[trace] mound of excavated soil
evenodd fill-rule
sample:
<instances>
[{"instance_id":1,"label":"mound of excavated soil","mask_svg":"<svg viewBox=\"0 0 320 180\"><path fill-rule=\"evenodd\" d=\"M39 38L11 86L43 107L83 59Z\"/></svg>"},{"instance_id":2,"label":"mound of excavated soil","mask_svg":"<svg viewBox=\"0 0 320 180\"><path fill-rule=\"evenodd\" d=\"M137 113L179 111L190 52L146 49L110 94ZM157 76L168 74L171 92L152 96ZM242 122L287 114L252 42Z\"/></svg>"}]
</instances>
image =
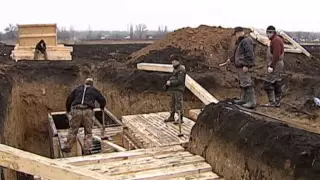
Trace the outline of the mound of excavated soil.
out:
<instances>
[{"instance_id":1,"label":"mound of excavated soil","mask_svg":"<svg viewBox=\"0 0 320 180\"><path fill-rule=\"evenodd\" d=\"M209 104L199 116L192 130L190 139L189 150L194 153L201 155L213 166L213 170L222 175L227 179L248 179L252 180L271 179L291 180L295 179L308 180L320 178L320 142L320 135L291 127L281 123L268 120L269 119L256 118L241 112L235 106L224 104Z\"/></svg>"},{"instance_id":2,"label":"mound of excavated soil","mask_svg":"<svg viewBox=\"0 0 320 180\"><path fill-rule=\"evenodd\" d=\"M133 64L143 62L172 63L168 59L171 54L177 54L181 55L184 63L187 67L195 69L199 66L210 66L213 62L217 62L221 61L226 60L227 56L226 49L228 49L229 43L231 40L232 29L225 29L218 27L212 27L203 25L197 28L189 28L189 27L177 30L172 33L168 34L166 38L158 41L141 50L136 52L131 55L132 59L128 62Z\"/></svg>"},{"instance_id":3,"label":"mound of excavated soil","mask_svg":"<svg viewBox=\"0 0 320 180\"><path fill-rule=\"evenodd\" d=\"M185 64L188 71L198 70L199 71L218 71L221 73L226 73L226 67L219 67L218 64L226 61L228 55L232 54L234 50L235 37L231 35L233 31L232 29L217 27L206 26L202 25L197 28L183 28L168 34L167 37L152 44L138 51L131 54L131 60L127 62L133 65L140 62L161 63L171 63L168 58L172 54L180 55L184 64ZM285 57L286 70L292 72L297 72L312 75L320 75L320 59L308 58L302 54L291 54L287 53ZM266 71L266 60L265 62L266 47L262 45L258 42L254 41L256 45L256 65L255 69L258 77L264 75Z\"/></svg>"}]
</instances>

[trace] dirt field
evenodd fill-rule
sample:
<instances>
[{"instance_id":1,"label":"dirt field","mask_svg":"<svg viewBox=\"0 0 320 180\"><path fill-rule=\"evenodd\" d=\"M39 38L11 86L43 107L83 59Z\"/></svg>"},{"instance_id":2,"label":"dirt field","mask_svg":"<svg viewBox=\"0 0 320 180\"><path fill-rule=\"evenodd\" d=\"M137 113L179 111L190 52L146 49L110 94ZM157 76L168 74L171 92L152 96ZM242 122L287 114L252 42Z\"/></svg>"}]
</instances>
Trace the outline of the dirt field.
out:
<instances>
[{"instance_id":1,"label":"dirt field","mask_svg":"<svg viewBox=\"0 0 320 180\"><path fill-rule=\"evenodd\" d=\"M16 63L8 58L13 47L0 45L0 84L1 88L0 105L0 118L1 142L9 145L45 156L49 156L47 113L54 111L63 111L65 107L65 99L72 89L83 82L86 77L94 77L97 86L107 97L109 109L119 117L122 115L164 111L168 111L170 106L170 95L161 88L170 75L161 73L139 71L134 68L137 62L171 63L167 60L172 53L180 55L187 69L189 75L191 76L220 100L234 97L239 94L237 76L233 67L219 67L218 64L224 62L231 51L234 40L230 36L233 30L216 27L201 26L195 29L185 28L171 33L163 40L158 41L151 45L143 44L124 44L118 45L114 44L98 45L74 45L73 60L64 62L56 61L49 62L45 61L20 61ZM310 107L308 101L313 95L320 96L319 86L320 74L320 59L314 58L307 58L303 55L287 54L285 58L286 70L285 87L286 91L284 101L295 105L313 114L319 114L318 109ZM280 118L284 121L292 123L301 128L315 132L320 132L320 118L310 118L286 105L277 110L258 107L258 111ZM258 44L257 51L257 65L255 69L255 79L258 98L258 103L266 103L266 96L262 89L263 78L266 71L265 53L266 48ZM185 94L185 112L190 109L204 107L202 103L193 95L188 90Z\"/></svg>"}]
</instances>

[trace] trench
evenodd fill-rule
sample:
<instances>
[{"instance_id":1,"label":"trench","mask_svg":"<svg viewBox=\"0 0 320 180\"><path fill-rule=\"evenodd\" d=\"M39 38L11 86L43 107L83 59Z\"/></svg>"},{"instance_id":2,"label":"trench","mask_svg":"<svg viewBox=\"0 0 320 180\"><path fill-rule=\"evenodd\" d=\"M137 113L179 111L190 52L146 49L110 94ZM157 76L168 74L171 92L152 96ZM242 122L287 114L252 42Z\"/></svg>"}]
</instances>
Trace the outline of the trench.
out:
<instances>
[{"instance_id":1,"label":"trench","mask_svg":"<svg viewBox=\"0 0 320 180\"><path fill-rule=\"evenodd\" d=\"M87 77L93 77L95 81L95 86L106 96L108 109L119 118L123 115L137 114L154 112L169 111L171 98L170 94L163 91L162 87L166 80L168 75L164 75L160 73L147 73L132 69L122 68L111 68L107 65L103 65L97 68L95 64L62 62L25 62L21 61L7 70L7 74L2 76L0 83L4 90L1 95L0 103L2 112L1 113L1 140L4 144L43 156L50 157L50 146L47 116L49 112L64 111L66 98L71 91L78 85L82 84ZM189 109L201 107L201 102L188 91L185 96L185 112ZM6 173L6 179L15 179L15 173Z\"/></svg>"}]
</instances>

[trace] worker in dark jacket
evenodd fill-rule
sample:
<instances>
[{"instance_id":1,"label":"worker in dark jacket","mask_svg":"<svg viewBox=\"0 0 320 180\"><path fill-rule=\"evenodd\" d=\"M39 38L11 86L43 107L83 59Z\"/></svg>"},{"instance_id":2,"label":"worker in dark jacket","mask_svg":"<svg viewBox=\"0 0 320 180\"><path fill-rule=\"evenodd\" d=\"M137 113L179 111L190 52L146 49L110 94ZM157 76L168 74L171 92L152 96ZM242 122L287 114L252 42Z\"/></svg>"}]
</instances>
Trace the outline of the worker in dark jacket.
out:
<instances>
[{"instance_id":1,"label":"worker in dark jacket","mask_svg":"<svg viewBox=\"0 0 320 180\"><path fill-rule=\"evenodd\" d=\"M84 125L84 130L85 134L83 151L85 155L91 154L92 138L92 130L94 114L95 100L100 104L100 108L103 110L106 104L106 100L102 94L93 86L93 78L89 78L85 80L85 84L78 87L71 92L67 99L66 104L67 113L72 115L69 123L70 127L65 146L62 150L64 152L71 152L72 145L75 143L78 131L82 123L83 127Z\"/></svg>"},{"instance_id":2,"label":"worker in dark jacket","mask_svg":"<svg viewBox=\"0 0 320 180\"><path fill-rule=\"evenodd\" d=\"M236 47L234 53L234 55L227 61L231 62L230 61L234 62L236 68L238 72L238 76L240 84L241 92L240 98L239 100L235 100L235 103L247 108L254 108L256 105L256 99L255 90L253 86L252 73L252 69L255 64L254 46L252 41L250 37L246 36L242 27L236 27L234 30L234 34L237 38L236 43Z\"/></svg>"},{"instance_id":3,"label":"worker in dark jacket","mask_svg":"<svg viewBox=\"0 0 320 180\"><path fill-rule=\"evenodd\" d=\"M47 55L46 46L46 42L45 44L44 40L40 40L38 44L36 46L34 54L34 60L38 60L39 59L39 55L41 52L44 56L45 60L48 60Z\"/></svg>"},{"instance_id":4,"label":"worker in dark jacket","mask_svg":"<svg viewBox=\"0 0 320 180\"><path fill-rule=\"evenodd\" d=\"M267 29L267 35L270 40L271 40L270 45L268 48L267 53L268 68L265 81L264 88L268 96L269 102L266 106L280 107L280 103L282 94L282 76L281 78L284 68L284 64L283 60L284 56L284 44L282 39L277 35L276 30L274 26L269 26Z\"/></svg>"},{"instance_id":5,"label":"worker in dark jacket","mask_svg":"<svg viewBox=\"0 0 320 180\"><path fill-rule=\"evenodd\" d=\"M175 121L174 117L175 113L177 113L180 121L183 123L183 94L185 90L185 83L186 73L185 66L181 65L180 62L176 56L172 55L171 55L170 59L172 60L172 64L174 69L172 75L167 82L165 86L167 90L172 92L171 110L170 117L164 121L167 122L174 122L174 124L179 124L179 121Z\"/></svg>"}]
</instances>

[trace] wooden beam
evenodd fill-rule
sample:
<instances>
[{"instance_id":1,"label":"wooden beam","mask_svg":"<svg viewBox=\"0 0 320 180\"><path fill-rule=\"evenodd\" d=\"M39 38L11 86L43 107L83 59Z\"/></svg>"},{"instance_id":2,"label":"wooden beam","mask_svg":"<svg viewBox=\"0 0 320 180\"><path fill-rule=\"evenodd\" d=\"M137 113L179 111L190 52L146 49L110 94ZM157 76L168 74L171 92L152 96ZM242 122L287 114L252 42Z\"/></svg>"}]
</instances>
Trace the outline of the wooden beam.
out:
<instances>
[{"instance_id":1,"label":"wooden beam","mask_svg":"<svg viewBox=\"0 0 320 180\"><path fill-rule=\"evenodd\" d=\"M57 161L70 164L79 166L84 165L99 163L108 162L112 162L116 160L137 158L146 157L152 155L162 154L180 151L184 151L183 147L179 145L174 146L160 147L159 147L147 149L139 149L130 151L122 152L111 153L105 154L101 154L88 156L78 157L66 158L58 159Z\"/></svg>"},{"instance_id":2,"label":"wooden beam","mask_svg":"<svg viewBox=\"0 0 320 180\"><path fill-rule=\"evenodd\" d=\"M295 48L297 49L291 49L285 48L284 51L288 53L297 53L298 54L303 53L301 49Z\"/></svg>"},{"instance_id":3,"label":"wooden beam","mask_svg":"<svg viewBox=\"0 0 320 180\"><path fill-rule=\"evenodd\" d=\"M20 40L22 38L26 38L41 37L54 37L57 35L53 33L49 33L47 34L31 34L19 35Z\"/></svg>"},{"instance_id":4,"label":"wooden beam","mask_svg":"<svg viewBox=\"0 0 320 180\"><path fill-rule=\"evenodd\" d=\"M186 176L173 178L169 179L170 180L196 180L194 179L201 180L224 180L221 178L216 174L212 172L204 172L206 173L201 173L197 174L189 175Z\"/></svg>"},{"instance_id":5,"label":"wooden beam","mask_svg":"<svg viewBox=\"0 0 320 180\"><path fill-rule=\"evenodd\" d=\"M66 114L66 111L60 111L58 112L53 112L49 113L51 114L51 116L57 115L61 115ZM92 110L96 111L100 111L102 109L98 108L96 108Z\"/></svg>"},{"instance_id":6,"label":"wooden beam","mask_svg":"<svg viewBox=\"0 0 320 180\"><path fill-rule=\"evenodd\" d=\"M214 97L199 84L192 78L187 74L186 77L185 84L188 89L195 95L206 105L210 104L211 103L218 103L219 101ZM166 72L172 72L173 70L173 69L172 65L164 64L143 63L142 63L140 63L136 65L139 70L153 71Z\"/></svg>"},{"instance_id":7,"label":"wooden beam","mask_svg":"<svg viewBox=\"0 0 320 180\"><path fill-rule=\"evenodd\" d=\"M295 41L288 35L284 32L282 31L281 30L280 35L292 44L297 48L301 49L304 54L309 57L312 55L305 49Z\"/></svg>"},{"instance_id":8,"label":"wooden beam","mask_svg":"<svg viewBox=\"0 0 320 180\"><path fill-rule=\"evenodd\" d=\"M39 176L45 179L57 180L66 179L89 180L95 180L108 179L100 174L90 171L84 169L80 169L71 165L64 164L57 161L34 154L17 149L1 144L0 145L0 166L17 171L33 175Z\"/></svg>"},{"instance_id":9,"label":"wooden beam","mask_svg":"<svg viewBox=\"0 0 320 180\"><path fill-rule=\"evenodd\" d=\"M52 132L52 137L56 137L58 135L56 127L54 123L54 122L53 118L51 114L48 114L49 127L51 132Z\"/></svg>"},{"instance_id":10,"label":"wooden beam","mask_svg":"<svg viewBox=\"0 0 320 180\"><path fill-rule=\"evenodd\" d=\"M114 149L119 152L121 152L128 151L126 149L118 145L107 140L102 140L101 143L112 147Z\"/></svg>"},{"instance_id":11,"label":"wooden beam","mask_svg":"<svg viewBox=\"0 0 320 180\"><path fill-rule=\"evenodd\" d=\"M106 108L104 108L104 112L105 112L107 116L120 125L124 126L124 125L116 116L115 117L113 113Z\"/></svg>"},{"instance_id":12,"label":"wooden beam","mask_svg":"<svg viewBox=\"0 0 320 180\"><path fill-rule=\"evenodd\" d=\"M188 152L178 152L180 153L175 153L150 157L143 158L131 160L126 160L107 163L103 163L86 166L82 166L82 168L113 176L133 173L146 171L172 167L205 162L204 158L198 155L194 156Z\"/></svg>"},{"instance_id":13,"label":"wooden beam","mask_svg":"<svg viewBox=\"0 0 320 180\"><path fill-rule=\"evenodd\" d=\"M127 151L126 149L114 143L107 140L103 140L98 136L93 135L94 138L98 140L101 144L101 146L105 145L110 146L114 149L119 152L122 152Z\"/></svg>"},{"instance_id":14,"label":"wooden beam","mask_svg":"<svg viewBox=\"0 0 320 180\"><path fill-rule=\"evenodd\" d=\"M176 177L190 175L204 172L208 172L212 171L212 167L208 164L204 162L199 162L201 163L196 163L192 164L177 166L166 168L152 170L139 172L128 174L113 176L116 179L126 179L135 180L142 179L146 180L163 179L175 178Z\"/></svg>"}]
</instances>

